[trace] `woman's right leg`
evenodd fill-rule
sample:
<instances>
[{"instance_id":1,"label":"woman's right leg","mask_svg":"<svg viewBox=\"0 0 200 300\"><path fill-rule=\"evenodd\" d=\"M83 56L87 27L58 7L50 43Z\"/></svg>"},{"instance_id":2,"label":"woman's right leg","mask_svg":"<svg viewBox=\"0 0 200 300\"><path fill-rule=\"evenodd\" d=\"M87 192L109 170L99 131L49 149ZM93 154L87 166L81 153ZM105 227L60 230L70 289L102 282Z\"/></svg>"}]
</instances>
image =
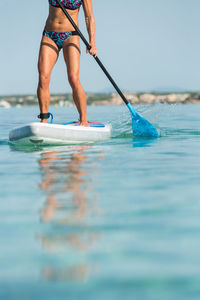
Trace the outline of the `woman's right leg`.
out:
<instances>
[{"instance_id":1,"label":"woman's right leg","mask_svg":"<svg viewBox=\"0 0 200 300\"><path fill-rule=\"evenodd\" d=\"M48 111L49 106L50 102L50 97L49 86L51 75L52 70L57 60L59 52L57 45L49 38L45 36L43 36L40 49L38 63L39 81L38 83L37 94L39 102L40 110L41 113L47 113ZM48 122L48 119L43 119L45 120L41 120L41 122Z\"/></svg>"}]
</instances>

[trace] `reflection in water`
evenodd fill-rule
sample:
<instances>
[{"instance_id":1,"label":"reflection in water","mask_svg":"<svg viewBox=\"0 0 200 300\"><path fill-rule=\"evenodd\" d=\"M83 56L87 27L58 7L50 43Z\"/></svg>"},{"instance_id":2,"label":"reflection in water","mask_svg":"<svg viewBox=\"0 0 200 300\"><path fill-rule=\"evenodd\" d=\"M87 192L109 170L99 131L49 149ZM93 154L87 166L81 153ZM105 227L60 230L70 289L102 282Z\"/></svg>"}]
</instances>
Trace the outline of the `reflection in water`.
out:
<instances>
[{"instance_id":1,"label":"reflection in water","mask_svg":"<svg viewBox=\"0 0 200 300\"><path fill-rule=\"evenodd\" d=\"M45 192L46 200L41 213L41 222L49 225L48 230L43 232L40 236L43 248L47 254L53 254L50 261L44 268L42 273L46 280L57 281L74 281L72 280L86 281L89 275L89 268L80 253L85 254L93 247L99 238L99 234L88 228L87 227L87 220L91 212L97 214L99 213L98 208L94 206L96 200L92 190L94 183L95 162L103 158L101 153L96 151L90 146L70 146L64 151L60 151L42 152L39 162L42 178L40 185L41 189ZM60 259L62 263L60 266Z\"/></svg>"},{"instance_id":2,"label":"reflection in water","mask_svg":"<svg viewBox=\"0 0 200 300\"><path fill-rule=\"evenodd\" d=\"M139 148L152 147L153 144L157 143L159 139L157 138L146 138L134 137L132 140L132 144L134 148Z\"/></svg>"}]
</instances>

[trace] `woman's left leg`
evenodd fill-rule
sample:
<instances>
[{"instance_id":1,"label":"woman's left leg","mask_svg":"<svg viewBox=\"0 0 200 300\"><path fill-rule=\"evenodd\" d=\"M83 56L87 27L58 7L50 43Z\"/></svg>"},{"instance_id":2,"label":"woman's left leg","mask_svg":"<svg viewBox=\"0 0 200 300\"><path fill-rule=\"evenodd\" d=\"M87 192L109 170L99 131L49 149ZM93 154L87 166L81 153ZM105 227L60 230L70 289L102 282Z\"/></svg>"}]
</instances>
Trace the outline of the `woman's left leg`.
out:
<instances>
[{"instance_id":1,"label":"woman's left leg","mask_svg":"<svg viewBox=\"0 0 200 300\"><path fill-rule=\"evenodd\" d=\"M80 46L79 37L77 36L70 36L63 44L63 53L65 61L67 68L68 78L70 85L72 89L72 93L74 101L80 116L80 121L81 125L86 126L90 126L88 125L87 112L87 102L85 93L83 88L80 82L79 76L80 62Z\"/></svg>"}]
</instances>

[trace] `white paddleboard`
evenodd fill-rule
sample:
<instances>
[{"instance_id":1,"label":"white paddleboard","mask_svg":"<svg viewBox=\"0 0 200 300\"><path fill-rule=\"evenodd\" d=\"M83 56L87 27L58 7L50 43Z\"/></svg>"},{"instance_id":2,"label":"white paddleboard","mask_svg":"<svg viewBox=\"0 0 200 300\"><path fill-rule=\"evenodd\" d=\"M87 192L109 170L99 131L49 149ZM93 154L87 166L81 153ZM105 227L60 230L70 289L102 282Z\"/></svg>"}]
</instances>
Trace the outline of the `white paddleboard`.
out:
<instances>
[{"instance_id":1,"label":"white paddleboard","mask_svg":"<svg viewBox=\"0 0 200 300\"><path fill-rule=\"evenodd\" d=\"M9 141L14 144L29 145L37 144L40 145L51 145L68 144L91 143L105 140L110 138L111 134L111 125L105 125L101 123L97 122L89 122L90 127L80 126L78 122L71 122L64 124L60 124L38 123L34 122L23 126L15 128L9 132Z\"/></svg>"}]
</instances>

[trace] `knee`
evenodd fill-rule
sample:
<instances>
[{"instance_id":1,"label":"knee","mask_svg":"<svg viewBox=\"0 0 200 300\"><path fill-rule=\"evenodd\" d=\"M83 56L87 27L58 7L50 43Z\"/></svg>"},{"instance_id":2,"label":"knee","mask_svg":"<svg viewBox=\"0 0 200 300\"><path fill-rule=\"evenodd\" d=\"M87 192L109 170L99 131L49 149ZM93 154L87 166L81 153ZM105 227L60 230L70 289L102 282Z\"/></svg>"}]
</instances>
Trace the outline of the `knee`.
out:
<instances>
[{"instance_id":1,"label":"knee","mask_svg":"<svg viewBox=\"0 0 200 300\"><path fill-rule=\"evenodd\" d=\"M39 73L39 86L44 89L49 87L50 77L49 75L43 73Z\"/></svg>"},{"instance_id":2,"label":"knee","mask_svg":"<svg viewBox=\"0 0 200 300\"><path fill-rule=\"evenodd\" d=\"M77 74L70 74L68 77L69 83L72 89L76 89L78 88L80 84L79 75Z\"/></svg>"}]
</instances>

